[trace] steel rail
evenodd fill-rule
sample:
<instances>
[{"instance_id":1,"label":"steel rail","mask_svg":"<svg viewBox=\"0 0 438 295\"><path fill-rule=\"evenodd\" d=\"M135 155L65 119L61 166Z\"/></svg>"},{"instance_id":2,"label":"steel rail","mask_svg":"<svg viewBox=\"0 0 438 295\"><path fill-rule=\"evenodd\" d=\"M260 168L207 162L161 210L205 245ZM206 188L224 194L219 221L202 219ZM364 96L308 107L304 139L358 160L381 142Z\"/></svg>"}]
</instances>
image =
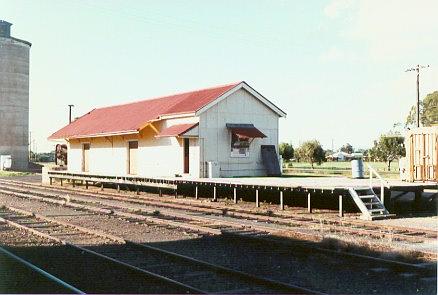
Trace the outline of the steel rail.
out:
<instances>
[{"instance_id":1,"label":"steel rail","mask_svg":"<svg viewBox=\"0 0 438 295\"><path fill-rule=\"evenodd\" d=\"M40 268L29 262L0 246L0 252L10 258L16 261L35 272L41 275L49 280L54 282L58 285L76 294L84 294L86 293L77 288L73 286L53 275Z\"/></svg>"}]
</instances>

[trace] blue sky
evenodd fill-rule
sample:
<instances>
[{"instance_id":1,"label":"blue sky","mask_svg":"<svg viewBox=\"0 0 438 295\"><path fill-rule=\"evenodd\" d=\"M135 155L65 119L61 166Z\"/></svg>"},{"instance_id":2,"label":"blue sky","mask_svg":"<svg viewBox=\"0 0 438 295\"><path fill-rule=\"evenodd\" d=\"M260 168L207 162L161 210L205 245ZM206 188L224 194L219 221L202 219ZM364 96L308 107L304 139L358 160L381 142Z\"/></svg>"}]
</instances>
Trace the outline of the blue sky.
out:
<instances>
[{"instance_id":1,"label":"blue sky","mask_svg":"<svg viewBox=\"0 0 438 295\"><path fill-rule=\"evenodd\" d=\"M389 131L394 123L403 121L411 105L415 103L415 74L403 72L417 63L432 65L422 73L421 96L438 89L438 24L435 13L438 9L438 1L354 1L350 0L310 1L100 1L61 0L49 1L0 0L0 18L13 23L12 35L33 42L31 53L30 128L38 151L49 151L54 145L45 138L68 122L68 104L75 104L74 116L79 116L96 107L119 103L244 80L287 112L288 116L280 122L280 140L292 142L295 146L306 139L318 139L325 148L331 148L333 140L335 149L348 142L357 148L367 148L382 133Z\"/></svg>"}]
</instances>

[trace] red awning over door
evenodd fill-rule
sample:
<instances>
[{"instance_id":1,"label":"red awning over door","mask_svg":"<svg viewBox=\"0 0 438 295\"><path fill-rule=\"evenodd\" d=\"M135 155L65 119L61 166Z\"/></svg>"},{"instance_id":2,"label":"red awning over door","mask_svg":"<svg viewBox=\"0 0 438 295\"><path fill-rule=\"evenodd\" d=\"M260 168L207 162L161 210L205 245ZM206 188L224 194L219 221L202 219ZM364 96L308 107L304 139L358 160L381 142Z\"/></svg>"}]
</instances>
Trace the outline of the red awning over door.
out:
<instances>
[{"instance_id":1,"label":"red awning over door","mask_svg":"<svg viewBox=\"0 0 438 295\"><path fill-rule=\"evenodd\" d=\"M195 127L198 126L198 123L190 123L188 124L180 124L171 126L164 129L157 135L155 136L158 137L174 137L179 136L190 130Z\"/></svg>"},{"instance_id":2,"label":"red awning over door","mask_svg":"<svg viewBox=\"0 0 438 295\"><path fill-rule=\"evenodd\" d=\"M239 137L250 138L265 138L268 137L259 130L252 124L237 124L227 123L226 126L233 133L239 136Z\"/></svg>"}]
</instances>

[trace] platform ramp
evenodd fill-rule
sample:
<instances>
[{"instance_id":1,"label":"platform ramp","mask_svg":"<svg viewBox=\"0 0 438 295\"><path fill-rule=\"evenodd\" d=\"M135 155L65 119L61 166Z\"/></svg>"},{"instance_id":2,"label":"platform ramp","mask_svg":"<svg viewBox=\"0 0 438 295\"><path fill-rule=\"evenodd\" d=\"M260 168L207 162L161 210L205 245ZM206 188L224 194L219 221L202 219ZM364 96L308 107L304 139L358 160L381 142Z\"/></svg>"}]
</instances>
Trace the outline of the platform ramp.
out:
<instances>
[{"instance_id":1,"label":"platform ramp","mask_svg":"<svg viewBox=\"0 0 438 295\"><path fill-rule=\"evenodd\" d=\"M369 220L373 220L389 218L395 216L394 214L390 214L383 204L374 191L371 187L357 187L355 188L348 188L349 192L353 200L362 213L361 219Z\"/></svg>"},{"instance_id":2,"label":"platform ramp","mask_svg":"<svg viewBox=\"0 0 438 295\"><path fill-rule=\"evenodd\" d=\"M263 163L266 170L267 176L281 176L281 168L279 162L277 153L274 145L262 145L261 147L261 151Z\"/></svg>"}]
</instances>

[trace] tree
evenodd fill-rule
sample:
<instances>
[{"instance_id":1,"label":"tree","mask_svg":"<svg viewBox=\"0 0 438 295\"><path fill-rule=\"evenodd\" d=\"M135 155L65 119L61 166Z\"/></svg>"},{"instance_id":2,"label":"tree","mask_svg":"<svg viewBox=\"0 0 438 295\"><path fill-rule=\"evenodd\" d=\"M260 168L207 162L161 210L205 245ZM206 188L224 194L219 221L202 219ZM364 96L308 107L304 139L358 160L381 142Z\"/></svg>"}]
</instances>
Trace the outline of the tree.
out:
<instances>
[{"instance_id":1,"label":"tree","mask_svg":"<svg viewBox=\"0 0 438 295\"><path fill-rule=\"evenodd\" d=\"M374 160L379 160L387 162L388 166L388 172L391 168L391 162L401 157L405 156L406 151L405 150L404 141L404 137L398 135L394 135L388 136L383 134L378 140L374 141L374 147L369 151L370 157Z\"/></svg>"},{"instance_id":2,"label":"tree","mask_svg":"<svg viewBox=\"0 0 438 295\"><path fill-rule=\"evenodd\" d=\"M287 161L288 161L294 157L294 149L292 145L293 144L285 143L280 143L279 148L279 152L283 159Z\"/></svg>"},{"instance_id":3,"label":"tree","mask_svg":"<svg viewBox=\"0 0 438 295\"><path fill-rule=\"evenodd\" d=\"M424 99L425 100L420 101L420 121L422 126L430 126L438 124L438 91L434 91L433 93L429 93ZM406 120L406 126L416 126L417 115L416 117L417 112L416 105L411 107L411 109Z\"/></svg>"},{"instance_id":4,"label":"tree","mask_svg":"<svg viewBox=\"0 0 438 295\"><path fill-rule=\"evenodd\" d=\"M346 144L343 146L342 146L340 150L343 152L350 154L353 153L354 150L353 149L352 145L348 143Z\"/></svg>"},{"instance_id":5,"label":"tree","mask_svg":"<svg viewBox=\"0 0 438 295\"><path fill-rule=\"evenodd\" d=\"M322 147L318 141L316 140L310 140L312 141L307 141L300 145L300 147L295 151L296 157L300 160L302 160L310 163L313 170L314 167L313 164L316 163L319 165L325 160L325 153Z\"/></svg>"}]
</instances>

